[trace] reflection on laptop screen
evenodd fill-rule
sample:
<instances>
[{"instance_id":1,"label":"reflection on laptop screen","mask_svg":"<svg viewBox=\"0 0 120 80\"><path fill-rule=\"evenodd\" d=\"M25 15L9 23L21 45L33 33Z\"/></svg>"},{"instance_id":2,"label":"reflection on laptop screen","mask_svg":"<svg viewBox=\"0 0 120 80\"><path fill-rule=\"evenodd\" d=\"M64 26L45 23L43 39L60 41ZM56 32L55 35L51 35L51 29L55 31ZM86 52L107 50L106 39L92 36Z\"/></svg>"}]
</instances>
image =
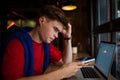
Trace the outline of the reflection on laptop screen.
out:
<instances>
[{"instance_id":1,"label":"reflection on laptop screen","mask_svg":"<svg viewBox=\"0 0 120 80\"><path fill-rule=\"evenodd\" d=\"M98 52L96 60L96 64L95 64L98 69L107 77L109 74L109 70L110 72L112 62L114 55L115 48L115 44L102 42L99 44L99 47Z\"/></svg>"}]
</instances>

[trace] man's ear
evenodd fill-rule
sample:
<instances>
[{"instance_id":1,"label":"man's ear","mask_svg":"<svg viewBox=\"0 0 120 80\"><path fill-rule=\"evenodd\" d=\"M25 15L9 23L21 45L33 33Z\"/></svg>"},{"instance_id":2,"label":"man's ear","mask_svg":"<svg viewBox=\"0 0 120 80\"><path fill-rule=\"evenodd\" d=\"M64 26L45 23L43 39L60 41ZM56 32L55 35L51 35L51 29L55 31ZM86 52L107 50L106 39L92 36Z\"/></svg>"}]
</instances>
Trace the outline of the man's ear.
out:
<instances>
[{"instance_id":1,"label":"man's ear","mask_svg":"<svg viewBox=\"0 0 120 80\"><path fill-rule=\"evenodd\" d=\"M40 24L44 23L45 19L45 17L41 17L40 16L39 21Z\"/></svg>"}]
</instances>

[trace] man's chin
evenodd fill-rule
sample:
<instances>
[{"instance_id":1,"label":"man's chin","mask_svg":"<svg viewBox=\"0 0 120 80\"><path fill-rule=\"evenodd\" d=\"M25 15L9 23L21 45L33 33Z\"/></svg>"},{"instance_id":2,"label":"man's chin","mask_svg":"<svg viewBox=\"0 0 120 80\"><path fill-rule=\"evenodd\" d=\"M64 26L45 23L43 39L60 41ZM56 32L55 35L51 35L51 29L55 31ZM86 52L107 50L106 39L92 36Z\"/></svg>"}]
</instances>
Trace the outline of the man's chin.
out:
<instances>
[{"instance_id":1,"label":"man's chin","mask_svg":"<svg viewBox=\"0 0 120 80\"><path fill-rule=\"evenodd\" d=\"M48 42L46 43L50 43L52 42Z\"/></svg>"},{"instance_id":2,"label":"man's chin","mask_svg":"<svg viewBox=\"0 0 120 80\"><path fill-rule=\"evenodd\" d=\"M46 43L50 43L54 40L50 39L45 41Z\"/></svg>"},{"instance_id":3,"label":"man's chin","mask_svg":"<svg viewBox=\"0 0 120 80\"><path fill-rule=\"evenodd\" d=\"M50 39L49 41L46 41L46 43L51 43Z\"/></svg>"}]
</instances>

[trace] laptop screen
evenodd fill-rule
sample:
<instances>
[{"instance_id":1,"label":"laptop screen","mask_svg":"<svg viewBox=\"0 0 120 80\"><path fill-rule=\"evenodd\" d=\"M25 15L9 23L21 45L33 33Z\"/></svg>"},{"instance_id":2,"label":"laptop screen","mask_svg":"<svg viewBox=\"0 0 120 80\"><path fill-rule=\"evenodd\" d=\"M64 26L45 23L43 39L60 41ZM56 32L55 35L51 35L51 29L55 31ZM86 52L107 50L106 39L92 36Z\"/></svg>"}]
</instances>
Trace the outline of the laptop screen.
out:
<instances>
[{"instance_id":1,"label":"laptop screen","mask_svg":"<svg viewBox=\"0 0 120 80\"><path fill-rule=\"evenodd\" d=\"M95 64L97 68L101 71L101 74L102 72L104 76L107 77L108 77L110 72L113 59L115 51L115 47L116 47L115 43L103 42L102 41L99 45L98 54L97 53L96 63Z\"/></svg>"}]
</instances>

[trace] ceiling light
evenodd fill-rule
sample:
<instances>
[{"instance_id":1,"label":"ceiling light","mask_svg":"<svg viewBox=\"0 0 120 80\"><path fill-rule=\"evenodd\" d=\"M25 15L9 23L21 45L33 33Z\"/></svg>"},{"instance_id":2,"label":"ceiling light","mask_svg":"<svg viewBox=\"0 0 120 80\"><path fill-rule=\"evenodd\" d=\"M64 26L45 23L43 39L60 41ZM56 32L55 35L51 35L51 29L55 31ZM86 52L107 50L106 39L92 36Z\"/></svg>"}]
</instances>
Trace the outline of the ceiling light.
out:
<instances>
[{"instance_id":1,"label":"ceiling light","mask_svg":"<svg viewBox=\"0 0 120 80\"><path fill-rule=\"evenodd\" d=\"M77 6L73 1L69 0L65 2L64 2L62 6L62 10L64 10L68 11L77 9Z\"/></svg>"}]
</instances>

